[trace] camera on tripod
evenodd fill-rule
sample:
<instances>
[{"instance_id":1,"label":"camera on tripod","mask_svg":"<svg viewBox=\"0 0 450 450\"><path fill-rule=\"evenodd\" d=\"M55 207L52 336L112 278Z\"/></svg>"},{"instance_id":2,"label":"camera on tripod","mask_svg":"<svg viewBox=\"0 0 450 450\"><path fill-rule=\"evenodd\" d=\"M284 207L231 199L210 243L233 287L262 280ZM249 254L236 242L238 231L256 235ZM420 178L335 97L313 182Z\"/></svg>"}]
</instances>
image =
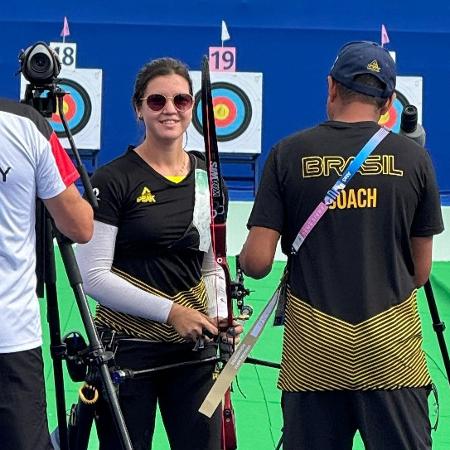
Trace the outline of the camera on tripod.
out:
<instances>
[{"instance_id":1,"label":"camera on tripod","mask_svg":"<svg viewBox=\"0 0 450 450\"><path fill-rule=\"evenodd\" d=\"M57 78L61 69L61 62L56 52L41 40L20 53L19 57L19 61L21 65L20 70L24 77L29 83L26 88L24 100L21 102L31 105L36 109L45 117L49 117L57 111L57 95L60 94L57 84Z\"/></svg>"}]
</instances>

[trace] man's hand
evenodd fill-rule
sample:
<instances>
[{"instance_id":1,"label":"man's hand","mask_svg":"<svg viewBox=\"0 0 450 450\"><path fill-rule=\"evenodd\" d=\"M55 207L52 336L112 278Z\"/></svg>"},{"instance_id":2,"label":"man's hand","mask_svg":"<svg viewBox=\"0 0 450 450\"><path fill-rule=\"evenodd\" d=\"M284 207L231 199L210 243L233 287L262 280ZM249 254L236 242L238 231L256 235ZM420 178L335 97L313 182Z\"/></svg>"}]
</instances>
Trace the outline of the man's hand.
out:
<instances>
[{"instance_id":1,"label":"man's hand","mask_svg":"<svg viewBox=\"0 0 450 450\"><path fill-rule=\"evenodd\" d=\"M167 320L168 324L174 327L181 337L188 340L197 341L199 337L203 335L205 329L212 335L217 335L218 331L215 320L210 318L198 311L194 309L182 306L176 303L173 303L172 307Z\"/></svg>"}]
</instances>

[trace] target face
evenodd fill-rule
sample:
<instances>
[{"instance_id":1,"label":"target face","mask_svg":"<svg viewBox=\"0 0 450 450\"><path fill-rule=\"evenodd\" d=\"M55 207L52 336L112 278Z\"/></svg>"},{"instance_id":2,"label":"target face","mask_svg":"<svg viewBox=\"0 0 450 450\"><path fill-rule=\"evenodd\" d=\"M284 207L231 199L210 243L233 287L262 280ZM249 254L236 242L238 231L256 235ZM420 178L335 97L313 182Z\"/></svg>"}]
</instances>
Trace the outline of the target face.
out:
<instances>
[{"instance_id":1,"label":"target face","mask_svg":"<svg viewBox=\"0 0 450 450\"><path fill-rule=\"evenodd\" d=\"M101 123L102 83L102 69L79 69L71 70L64 68L60 72L57 84L66 94L63 98L63 111L71 134L78 149L100 149ZM49 119L50 124L59 138L64 148L69 149L71 146L66 134L59 114L55 113ZM24 98L27 82L21 75L20 96Z\"/></svg>"},{"instance_id":2,"label":"target face","mask_svg":"<svg viewBox=\"0 0 450 450\"><path fill-rule=\"evenodd\" d=\"M401 115L403 110L409 103L407 99L404 95L397 91L396 92L396 97L388 112L380 117L379 125L384 126L388 128L392 131L397 133L400 131Z\"/></svg>"},{"instance_id":3,"label":"target face","mask_svg":"<svg viewBox=\"0 0 450 450\"><path fill-rule=\"evenodd\" d=\"M388 128L397 133L400 131L401 119L401 115L405 106L409 104L416 106L418 111L418 122L422 124L422 77L410 77L398 76L396 80L396 98L388 112L380 117L379 124Z\"/></svg>"},{"instance_id":4,"label":"target face","mask_svg":"<svg viewBox=\"0 0 450 450\"><path fill-rule=\"evenodd\" d=\"M245 92L237 86L224 82L212 83L211 88L213 106L217 138L219 142L224 142L234 140L243 134L250 124L252 116L252 107L249 99ZM201 92L198 92L195 97L194 111L193 116L193 124L198 133L202 133L202 111Z\"/></svg>"},{"instance_id":5,"label":"target face","mask_svg":"<svg viewBox=\"0 0 450 450\"><path fill-rule=\"evenodd\" d=\"M211 91L219 152L228 153L261 153L262 106L262 73L244 72L219 72L211 71ZM202 125L201 78L201 71L191 71L190 75L193 82L193 89L195 102L193 107L192 122L187 131L187 140L186 149L191 150L204 150L204 143Z\"/></svg>"},{"instance_id":6,"label":"target face","mask_svg":"<svg viewBox=\"0 0 450 450\"><path fill-rule=\"evenodd\" d=\"M80 84L73 80L66 79L62 79L58 82L58 86L66 93L63 98L63 112L69 128L72 134L75 135L86 127L91 116L92 110L92 105L89 97L85 89ZM59 138L65 137L65 131L58 111L52 115L50 123L58 136Z\"/></svg>"}]
</instances>

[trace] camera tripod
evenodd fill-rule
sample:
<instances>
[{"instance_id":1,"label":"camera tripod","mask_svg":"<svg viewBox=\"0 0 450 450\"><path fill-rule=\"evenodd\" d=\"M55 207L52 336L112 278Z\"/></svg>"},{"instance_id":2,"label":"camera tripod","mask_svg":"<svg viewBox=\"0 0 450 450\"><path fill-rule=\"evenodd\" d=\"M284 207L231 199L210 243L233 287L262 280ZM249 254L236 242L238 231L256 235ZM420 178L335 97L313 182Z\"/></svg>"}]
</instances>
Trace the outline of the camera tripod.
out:
<instances>
[{"instance_id":1,"label":"camera tripod","mask_svg":"<svg viewBox=\"0 0 450 450\"><path fill-rule=\"evenodd\" d=\"M108 368L108 362L113 356L105 351L99 339L92 319L76 261L72 247L72 243L54 228L50 217L42 203L38 203L36 220L37 242L37 259L38 297L43 297L44 285L47 299L47 317L50 333L50 347L54 373L58 427L58 444L61 450L69 450L69 444L62 364L62 360L69 358L67 346L61 339L56 283L55 257L52 237L56 239L70 284L73 290L89 343L86 352L86 359L99 373L106 398L111 410L112 416L119 433L123 450L132 450L131 443ZM97 205L87 173L82 163L66 121L63 110L63 98L66 93L56 86L56 82L43 86L30 85L27 88L24 102L33 106L46 117L50 116L52 112L56 112L56 105L74 156L76 160L77 168L81 176L87 198L93 207ZM48 91L47 99L41 97L43 91Z\"/></svg>"}]
</instances>

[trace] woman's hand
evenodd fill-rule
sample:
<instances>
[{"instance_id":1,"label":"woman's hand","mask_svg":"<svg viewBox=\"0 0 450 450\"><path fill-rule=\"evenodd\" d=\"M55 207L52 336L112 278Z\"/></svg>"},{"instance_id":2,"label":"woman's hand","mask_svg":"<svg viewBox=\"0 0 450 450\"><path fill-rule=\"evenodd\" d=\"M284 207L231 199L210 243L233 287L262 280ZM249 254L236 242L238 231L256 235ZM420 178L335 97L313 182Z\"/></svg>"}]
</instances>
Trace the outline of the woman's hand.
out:
<instances>
[{"instance_id":1,"label":"woman's hand","mask_svg":"<svg viewBox=\"0 0 450 450\"><path fill-rule=\"evenodd\" d=\"M167 323L175 328L175 329L184 339L196 341L203 335L206 329L211 335L217 335L218 331L215 320L210 318L209 317L194 309L182 306L174 302L168 316Z\"/></svg>"},{"instance_id":2,"label":"woman's hand","mask_svg":"<svg viewBox=\"0 0 450 450\"><path fill-rule=\"evenodd\" d=\"M237 345L240 340L240 335L243 331L243 327L242 324L235 320L233 320L232 326L228 326L228 319L221 317L214 319L217 326L220 330L227 330L220 332L220 341L223 343L233 344Z\"/></svg>"}]
</instances>

